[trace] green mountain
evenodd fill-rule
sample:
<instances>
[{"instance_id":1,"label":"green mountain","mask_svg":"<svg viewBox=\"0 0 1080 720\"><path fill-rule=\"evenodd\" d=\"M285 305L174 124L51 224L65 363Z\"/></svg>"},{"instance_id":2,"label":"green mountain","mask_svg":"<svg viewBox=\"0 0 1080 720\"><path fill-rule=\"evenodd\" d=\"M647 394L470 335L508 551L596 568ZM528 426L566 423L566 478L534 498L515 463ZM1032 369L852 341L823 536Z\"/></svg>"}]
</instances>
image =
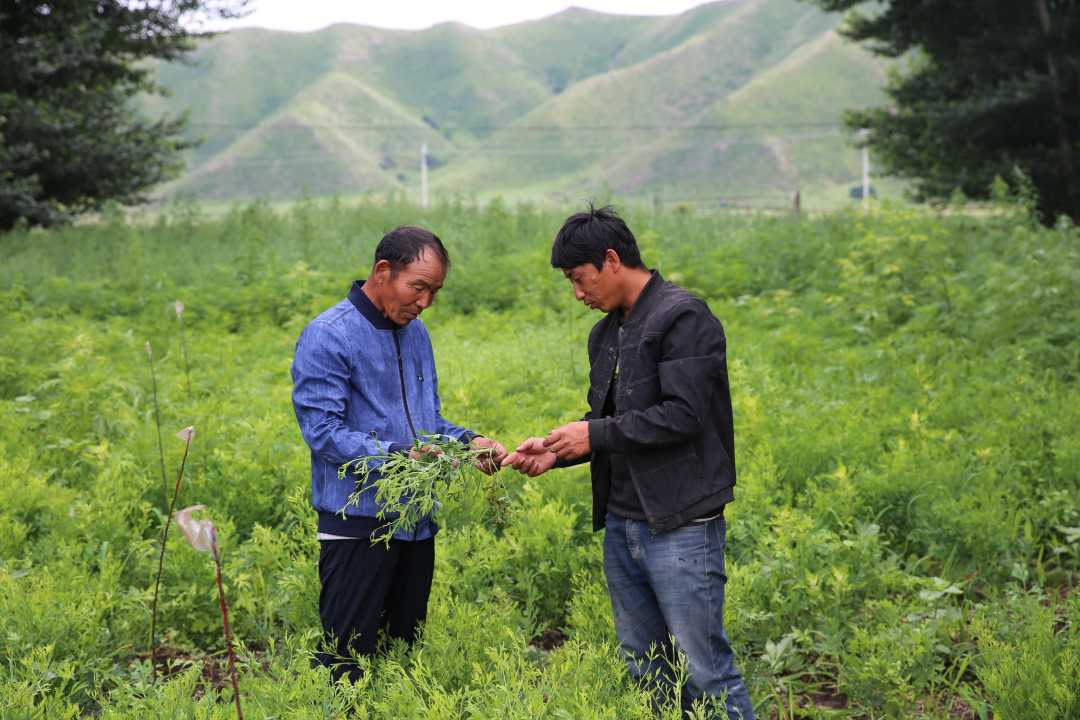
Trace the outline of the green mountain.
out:
<instances>
[{"instance_id":1,"label":"green mountain","mask_svg":"<svg viewBox=\"0 0 1080 720\"><path fill-rule=\"evenodd\" d=\"M450 22L415 32L339 24L311 34L241 29L202 43L189 63L161 65L155 69L171 96L144 101L151 114L188 112L191 134L205 142L190 154L188 173L162 188L162 196L188 195L210 199L397 192L420 193L420 145L427 144L433 196L503 195L544 201L618 195L676 202L765 204L783 202L796 189L818 194L855 183L860 159L838 122L843 109L881 102L884 67L878 60L835 35L838 18L798 0L727 0L703 5L676 16L652 17L612 15L574 8L546 18L485 31Z\"/></svg>"}]
</instances>

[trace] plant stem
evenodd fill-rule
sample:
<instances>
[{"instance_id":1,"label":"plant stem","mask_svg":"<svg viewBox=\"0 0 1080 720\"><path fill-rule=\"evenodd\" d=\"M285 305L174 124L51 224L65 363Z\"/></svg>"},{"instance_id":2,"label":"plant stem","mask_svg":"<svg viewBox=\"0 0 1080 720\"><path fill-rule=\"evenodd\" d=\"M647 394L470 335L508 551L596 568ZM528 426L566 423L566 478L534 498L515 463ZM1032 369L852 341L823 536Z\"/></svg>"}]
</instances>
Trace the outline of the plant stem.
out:
<instances>
[{"instance_id":1,"label":"plant stem","mask_svg":"<svg viewBox=\"0 0 1080 720\"><path fill-rule=\"evenodd\" d=\"M183 314L181 312L178 317L182 350L186 382L189 399L192 400L192 389L190 375L189 359L184 328Z\"/></svg>"},{"instance_id":2,"label":"plant stem","mask_svg":"<svg viewBox=\"0 0 1080 720\"><path fill-rule=\"evenodd\" d=\"M238 684L235 666L235 658L232 640L228 622L228 615L222 580L221 562L215 547L214 559L216 570L216 579L219 592L219 603L223 621L224 633L226 641L230 676L234 692L234 698L238 720L243 720Z\"/></svg>"},{"instance_id":3,"label":"plant stem","mask_svg":"<svg viewBox=\"0 0 1080 720\"><path fill-rule=\"evenodd\" d=\"M165 462L161 429L160 412L152 351L152 347L149 341L146 344L146 348L152 383L152 392L157 439L159 452L160 470L163 487L163 507L167 507L169 500L168 482L165 467Z\"/></svg>"},{"instance_id":4,"label":"plant stem","mask_svg":"<svg viewBox=\"0 0 1080 720\"><path fill-rule=\"evenodd\" d=\"M185 448L173 495L169 507L162 533L159 555L159 563L154 588L150 634L150 642L151 652L150 656L152 672L152 683L156 682L156 620L160 583L162 575L167 538L175 505L181 486L187 459L193 436L189 434L185 444Z\"/></svg>"}]
</instances>

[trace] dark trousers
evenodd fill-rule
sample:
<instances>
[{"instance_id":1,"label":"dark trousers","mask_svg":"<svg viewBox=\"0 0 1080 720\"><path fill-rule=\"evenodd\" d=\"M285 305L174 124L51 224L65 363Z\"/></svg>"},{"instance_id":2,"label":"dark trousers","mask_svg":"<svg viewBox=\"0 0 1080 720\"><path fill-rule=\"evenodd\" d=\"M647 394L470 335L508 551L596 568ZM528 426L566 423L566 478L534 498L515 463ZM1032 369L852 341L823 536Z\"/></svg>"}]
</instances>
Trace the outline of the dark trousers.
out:
<instances>
[{"instance_id":1,"label":"dark trousers","mask_svg":"<svg viewBox=\"0 0 1080 720\"><path fill-rule=\"evenodd\" d=\"M354 683L359 677L361 671L352 656L370 656L376 652L380 629L388 638L413 643L419 623L425 621L434 568L434 538L416 542L392 540L388 546L381 542L373 545L368 539L320 541L319 573L321 582L320 613L327 651L317 653L318 663L331 668L334 681L345 675Z\"/></svg>"}]
</instances>

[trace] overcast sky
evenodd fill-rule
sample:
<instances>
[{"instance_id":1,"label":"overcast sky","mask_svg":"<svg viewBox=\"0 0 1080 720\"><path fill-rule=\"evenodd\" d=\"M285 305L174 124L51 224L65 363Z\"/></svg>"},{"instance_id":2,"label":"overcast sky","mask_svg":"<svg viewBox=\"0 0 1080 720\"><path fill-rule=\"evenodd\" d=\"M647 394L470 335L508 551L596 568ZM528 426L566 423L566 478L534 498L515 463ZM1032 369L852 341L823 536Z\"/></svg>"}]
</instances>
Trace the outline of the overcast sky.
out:
<instances>
[{"instance_id":1,"label":"overcast sky","mask_svg":"<svg viewBox=\"0 0 1080 720\"><path fill-rule=\"evenodd\" d=\"M295 31L311 31L339 22L378 26L383 28L422 29L441 22L454 21L484 29L542 17L556 13L572 5L610 13L656 15L677 14L702 3L706 0L583 0L579 2L561 2L557 0L395 0L376 2L361 0L252 0L253 13L240 20L214 24L215 29L228 29L240 27L258 27Z\"/></svg>"}]
</instances>

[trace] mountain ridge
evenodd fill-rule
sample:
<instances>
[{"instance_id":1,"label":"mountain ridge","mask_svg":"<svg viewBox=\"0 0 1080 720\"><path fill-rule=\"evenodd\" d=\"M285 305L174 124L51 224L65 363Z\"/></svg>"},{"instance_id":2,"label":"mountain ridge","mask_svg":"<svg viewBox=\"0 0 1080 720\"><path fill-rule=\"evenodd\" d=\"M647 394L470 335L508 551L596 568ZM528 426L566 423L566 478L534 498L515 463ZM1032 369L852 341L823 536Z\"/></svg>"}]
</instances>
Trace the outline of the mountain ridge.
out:
<instances>
[{"instance_id":1,"label":"mountain ridge","mask_svg":"<svg viewBox=\"0 0 1080 720\"><path fill-rule=\"evenodd\" d=\"M153 114L189 112L191 134L207 140L189 155L188 172L159 190L162 197L186 196L222 200L256 197L279 199L300 195L418 193L420 145L429 147L431 192L445 196L497 194L553 200L599 190L638 197L752 194L781 196L806 185L837 186L856 176L858 157L839 125L842 110L882 100L883 63L834 34L839 19L798 0L727 0L701 5L675 16L613 15L574 7L541 19L481 31L460 23L443 23L421 31L393 30L341 23L308 34L245 28L200 44L190 64L156 65L159 82L173 93L170 98L146 98L143 107Z\"/></svg>"}]
</instances>

